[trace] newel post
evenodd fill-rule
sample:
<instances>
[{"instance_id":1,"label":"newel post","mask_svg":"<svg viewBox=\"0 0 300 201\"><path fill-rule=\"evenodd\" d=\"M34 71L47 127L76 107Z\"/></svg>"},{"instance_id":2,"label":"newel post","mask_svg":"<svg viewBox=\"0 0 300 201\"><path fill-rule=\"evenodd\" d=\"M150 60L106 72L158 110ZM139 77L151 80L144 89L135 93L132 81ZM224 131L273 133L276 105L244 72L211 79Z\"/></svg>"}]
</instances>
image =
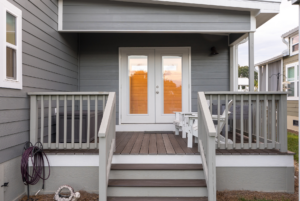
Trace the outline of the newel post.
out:
<instances>
[{"instance_id":1,"label":"newel post","mask_svg":"<svg viewBox=\"0 0 300 201\"><path fill-rule=\"evenodd\" d=\"M107 153L106 142L107 138L105 137L99 137L99 201L106 201L107 199Z\"/></svg>"},{"instance_id":2,"label":"newel post","mask_svg":"<svg viewBox=\"0 0 300 201\"><path fill-rule=\"evenodd\" d=\"M287 95L285 94L281 95L280 94L279 107L279 116L278 114L279 122L278 120L279 128L279 133L280 151L283 152L287 152L287 118L286 120L287 114Z\"/></svg>"},{"instance_id":3,"label":"newel post","mask_svg":"<svg viewBox=\"0 0 300 201\"><path fill-rule=\"evenodd\" d=\"M31 97L30 95L30 141L33 145L37 142L38 138L38 110L37 97L36 95L32 95Z\"/></svg>"}]
</instances>

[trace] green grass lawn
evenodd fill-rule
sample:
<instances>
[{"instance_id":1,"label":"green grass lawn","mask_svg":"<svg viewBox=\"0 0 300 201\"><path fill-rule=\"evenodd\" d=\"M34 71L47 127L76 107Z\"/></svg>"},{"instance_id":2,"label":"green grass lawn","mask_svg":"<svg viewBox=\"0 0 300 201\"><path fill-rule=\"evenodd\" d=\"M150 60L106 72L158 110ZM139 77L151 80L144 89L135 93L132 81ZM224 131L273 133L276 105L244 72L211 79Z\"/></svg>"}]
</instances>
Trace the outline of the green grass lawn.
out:
<instances>
[{"instance_id":1,"label":"green grass lawn","mask_svg":"<svg viewBox=\"0 0 300 201\"><path fill-rule=\"evenodd\" d=\"M298 135L296 135L292 133L288 132L288 150L292 152L295 152L294 159L295 161L300 162L298 161L299 159L298 144Z\"/></svg>"}]
</instances>

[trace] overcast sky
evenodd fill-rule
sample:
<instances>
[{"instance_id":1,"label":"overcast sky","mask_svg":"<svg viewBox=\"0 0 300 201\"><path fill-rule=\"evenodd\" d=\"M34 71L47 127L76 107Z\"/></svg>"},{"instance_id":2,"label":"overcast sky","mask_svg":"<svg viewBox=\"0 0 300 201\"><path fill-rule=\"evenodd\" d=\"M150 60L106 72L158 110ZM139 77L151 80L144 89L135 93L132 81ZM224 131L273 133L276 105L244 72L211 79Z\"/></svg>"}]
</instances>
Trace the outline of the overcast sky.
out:
<instances>
[{"instance_id":1,"label":"overcast sky","mask_svg":"<svg viewBox=\"0 0 300 201\"><path fill-rule=\"evenodd\" d=\"M299 21L299 17L298 13L299 7L298 5L291 5L290 1L282 0L281 8L280 9L280 13L256 30L255 35L255 63L257 63L271 58L279 55L288 47L282 42L281 35L298 26ZM239 46L239 64L242 66L248 65L248 44L246 43Z\"/></svg>"}]
</instances>

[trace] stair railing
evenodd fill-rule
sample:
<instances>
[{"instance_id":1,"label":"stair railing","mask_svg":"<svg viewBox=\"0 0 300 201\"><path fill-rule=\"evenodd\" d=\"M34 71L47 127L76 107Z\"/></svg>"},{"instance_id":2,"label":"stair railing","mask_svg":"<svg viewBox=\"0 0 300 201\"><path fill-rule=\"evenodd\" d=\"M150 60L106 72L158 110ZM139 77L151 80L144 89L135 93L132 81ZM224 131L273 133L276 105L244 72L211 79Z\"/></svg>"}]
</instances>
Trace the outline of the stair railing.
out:
<instances>
[{"instance_id":1,"label":"stair railing","mask_svg":"<svg viewBox=\"0 0 300 201\"><path fill-rule=\"evenodd\" d=\"M113 154L116 149L116 145L115 141L116 137L116 97L115 92L110 92L108 98L106 106L104 112L103 117L99 131L98 135L99 139L99 201L107 201L107 188L108 184L109 176Z\"/></svg>"},{"instance_id":2,"label":"stair railing","mask_svg":"<svg viewBox=\"0 0 300 201\"><path fill-rule=\"evenodd\" d=\"M198 92L198 141L199 139L198 148L201 156L203 168L206 182L208 191L208 201L216 201L216 172L215 141L216 135L217 135L213 120L208 106L204 92Z\"/></svg>"}]
</instances>

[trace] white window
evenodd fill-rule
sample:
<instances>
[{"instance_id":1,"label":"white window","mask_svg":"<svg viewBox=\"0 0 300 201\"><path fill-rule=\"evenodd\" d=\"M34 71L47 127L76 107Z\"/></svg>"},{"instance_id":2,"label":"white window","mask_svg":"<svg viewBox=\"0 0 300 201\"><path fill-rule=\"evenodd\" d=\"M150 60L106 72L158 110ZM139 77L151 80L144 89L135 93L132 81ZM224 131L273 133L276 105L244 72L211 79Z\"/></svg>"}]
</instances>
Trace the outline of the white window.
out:
<instances>
[{"instance_id":1,"label":"white window","mask_svg":"<svg viewBox=\"0 0 300 201\"><path fill-rule=\"evenodd\" d=\"M22 89L22 11L12 4L5 0L1 0L0 5L0 63L0 88Z\"/></svg>"},{"instance_id":2,"label":"white window","mask_svg":"<svg viewBox=\"0 0 300 201\"><path fill-rule=\"evenodd\" d=\"M292 37L291 38L291 42L290 40L291 46L291 55L297 54L299 51L299 35L297 35Z\"/></svg>"},{"instance_id":3,"label":"white window","mask_svg":"<svg viewBox=\"0 0 300 201\"><path fill-rule=\"evenodd\" d=\"M288 100L298 100L299 94L298 88L299 84L299 67L298 63L291 63L293 64L288 64L286 67L286 78L289 83L288 86Z\"/></svg>"}]
</instances>

